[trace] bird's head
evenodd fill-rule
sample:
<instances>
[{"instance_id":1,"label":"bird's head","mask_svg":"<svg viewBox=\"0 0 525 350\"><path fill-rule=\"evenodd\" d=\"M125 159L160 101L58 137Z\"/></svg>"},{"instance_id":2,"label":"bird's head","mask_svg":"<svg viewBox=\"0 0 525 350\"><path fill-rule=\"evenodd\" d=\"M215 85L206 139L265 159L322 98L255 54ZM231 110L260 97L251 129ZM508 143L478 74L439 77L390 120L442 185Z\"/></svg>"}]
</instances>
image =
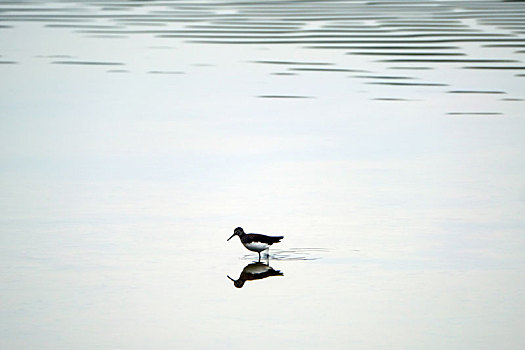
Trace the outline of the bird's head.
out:
<instances>
[{"instance_id":1,"label":"bird's head","mask_svg":"<svg viewBox=\"0 0 525 350\"><path fill-rule=\"evenodd\" d=\"M232 238L237 235L240 236L244 234L244 232L242 228L241 227L237 227L234 231L234 232L231 237L226 240L228 241Z\"/></svg>"}]
</instances>

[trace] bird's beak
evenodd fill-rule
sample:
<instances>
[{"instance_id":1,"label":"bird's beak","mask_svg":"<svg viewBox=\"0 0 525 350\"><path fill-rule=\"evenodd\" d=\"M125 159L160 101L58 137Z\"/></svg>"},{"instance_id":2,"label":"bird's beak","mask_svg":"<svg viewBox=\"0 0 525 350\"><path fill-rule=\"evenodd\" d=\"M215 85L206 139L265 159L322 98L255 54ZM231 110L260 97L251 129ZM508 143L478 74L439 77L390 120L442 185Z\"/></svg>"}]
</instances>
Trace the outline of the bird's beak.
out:
<instances>
[{"instance_id":1,"label":"bird's beak","mask_svg":"<svg viewBox=\"0 0 525 350\"><path fill-rule=\"evenodd\" d=\"M228 241L236 235L235 232L231 237L226 240Z\"/></svg>"},{"instance_id":2,"label":"bird's beak","mask_svg":"<svg viewBox=\"0 0 525 350\"><path fill-rule=\"evenodd\" d=\"M235 280L231 278L231 277L227 275L227 276L231 281L235 282Z\"/></svg>"}]
</instances>

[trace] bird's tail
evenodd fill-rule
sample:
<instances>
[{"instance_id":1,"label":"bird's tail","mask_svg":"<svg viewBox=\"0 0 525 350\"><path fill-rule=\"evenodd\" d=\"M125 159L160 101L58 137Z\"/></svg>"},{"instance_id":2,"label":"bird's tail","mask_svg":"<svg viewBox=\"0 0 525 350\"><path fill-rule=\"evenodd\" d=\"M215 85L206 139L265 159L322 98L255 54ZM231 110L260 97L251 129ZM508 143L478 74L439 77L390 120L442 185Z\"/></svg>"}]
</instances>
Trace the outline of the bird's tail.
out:
<instances>
[{"instance_id":1,"label":"bird's tail","mask_svg":"<svg viewBox=\"0 0 525 350\"><path fill-rule=\"evenodd\" d=\"M284 237L282 236L275 236L270 238L272 238L272 243L277 243L281 241Z\"/></svg>"}]
</instances>

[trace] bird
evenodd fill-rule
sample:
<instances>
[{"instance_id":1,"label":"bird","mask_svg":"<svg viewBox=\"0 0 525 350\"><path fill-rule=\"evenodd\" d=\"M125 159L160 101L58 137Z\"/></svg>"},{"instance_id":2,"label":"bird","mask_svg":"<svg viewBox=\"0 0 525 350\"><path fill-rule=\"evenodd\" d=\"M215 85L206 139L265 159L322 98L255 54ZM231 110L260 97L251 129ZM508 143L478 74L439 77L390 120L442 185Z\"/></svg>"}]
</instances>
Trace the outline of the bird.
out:
<instances>
[{"instance_id":1,"label":"bird","mask_svg":"<svg viewBox=\"0 0 525 350\"><path fill-rule=\"evenodd\" d=\"M241 242L248 250L257 252L259 255L259 262L261 257L260 252L265 250L269 248L272 244L280 242L283 236L269 236L260 234L252 233L245 233L241 227L237 227L234 231L233 235L226 240L228 241L235 236L239 236Z\"/></svg>"},{"instance_id":2,"label":"bird","mask_svg":"<svg viewBox=\"0 0 525 350\"><path fill-rule=\"evenodd\" d=\"M241 289L246 281L250 281L262 279L273 276L283 276L283 272L273 269L270 265L259 262L251 263L245 266L238 279L236 280L227 275L230 280L234 282L234 286Z\"/></svg>"}]
</instances>

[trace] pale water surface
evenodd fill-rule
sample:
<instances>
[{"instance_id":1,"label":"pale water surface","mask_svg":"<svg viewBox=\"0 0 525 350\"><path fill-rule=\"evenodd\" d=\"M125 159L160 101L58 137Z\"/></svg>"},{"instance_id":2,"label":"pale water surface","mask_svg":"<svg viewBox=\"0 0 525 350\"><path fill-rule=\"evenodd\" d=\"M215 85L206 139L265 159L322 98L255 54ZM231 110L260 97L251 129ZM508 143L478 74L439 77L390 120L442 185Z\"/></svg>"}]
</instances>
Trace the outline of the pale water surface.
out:
<instances>
[{"instance_id":1,"label":"pale water surface","mask_svg":"<svg viewBox=\"0 0 525 350\"><path fill-rule=\"evenodd\" d=\"M524 348L525 308L525 2L515 1L154 1L4 1L0 3L0 349L520 349ZM225 242L238 225L251 232L286 236L271 252L266 279L248 280L239 289L231 282L265 266L251 264L258 256L244 249L237 238Z\"/></svg>"}]
</instances>

